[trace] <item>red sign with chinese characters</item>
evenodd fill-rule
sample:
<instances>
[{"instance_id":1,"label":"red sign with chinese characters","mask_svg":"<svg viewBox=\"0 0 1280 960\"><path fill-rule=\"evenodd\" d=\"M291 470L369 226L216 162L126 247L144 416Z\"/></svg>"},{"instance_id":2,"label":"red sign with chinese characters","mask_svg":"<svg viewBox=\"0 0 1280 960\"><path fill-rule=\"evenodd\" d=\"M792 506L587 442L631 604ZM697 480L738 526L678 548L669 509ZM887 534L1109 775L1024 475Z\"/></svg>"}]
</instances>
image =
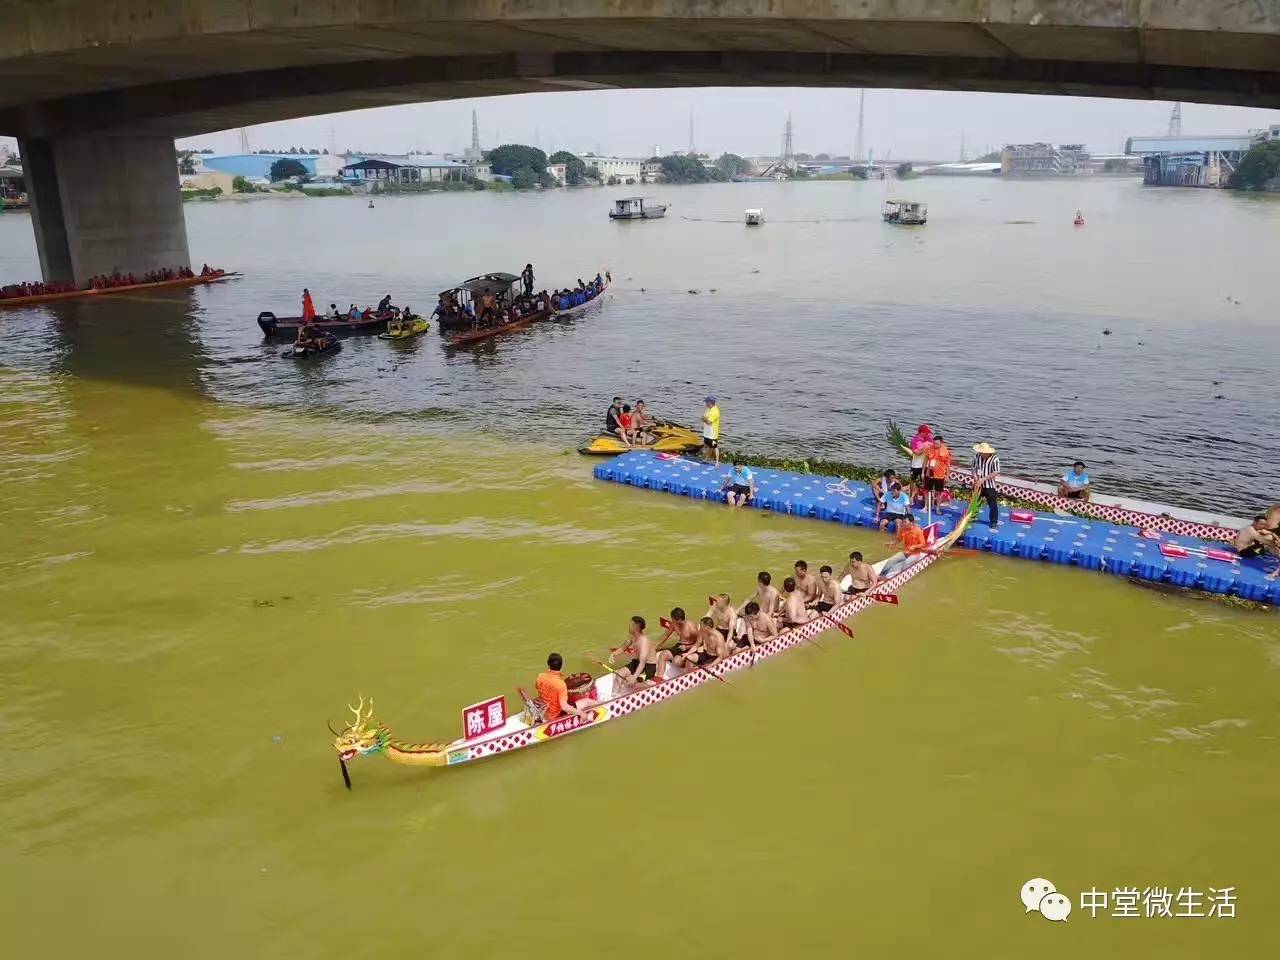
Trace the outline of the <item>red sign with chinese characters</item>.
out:
<instances>
[{"instance_id":1,"label":"red sign with chinese characters","mask_svg":"<svg viewBox=\"0 0 1280 960\"><path fill-rule=\"evenodd\" d=\"M463 735L465 739L472 739L492 732L503 726L507 720L504 696L498 696L463 709Z\"/></svg>"}]
</instances>

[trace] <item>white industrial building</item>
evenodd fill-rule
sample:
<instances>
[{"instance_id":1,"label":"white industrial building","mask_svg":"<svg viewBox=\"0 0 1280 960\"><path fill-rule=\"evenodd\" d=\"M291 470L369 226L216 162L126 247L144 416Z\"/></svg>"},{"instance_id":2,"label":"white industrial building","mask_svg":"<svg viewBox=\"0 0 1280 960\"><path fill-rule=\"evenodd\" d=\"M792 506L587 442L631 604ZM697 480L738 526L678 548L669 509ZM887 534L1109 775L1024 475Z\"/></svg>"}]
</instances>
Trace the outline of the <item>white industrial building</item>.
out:
<instances>
[{"instance_id":1,"label":"white industrial building","mask_svg":"<svg viewBox=\"0 0 1280 960\"><path fill-rule=\"evenodd\" d=\"M661 164L642 159L580 154L579 157L589 170L597 170L601 180L607 182L612 176L622 182L642 183L655 181L660 177L662 170Z\"/></svg>"}]
</instances>

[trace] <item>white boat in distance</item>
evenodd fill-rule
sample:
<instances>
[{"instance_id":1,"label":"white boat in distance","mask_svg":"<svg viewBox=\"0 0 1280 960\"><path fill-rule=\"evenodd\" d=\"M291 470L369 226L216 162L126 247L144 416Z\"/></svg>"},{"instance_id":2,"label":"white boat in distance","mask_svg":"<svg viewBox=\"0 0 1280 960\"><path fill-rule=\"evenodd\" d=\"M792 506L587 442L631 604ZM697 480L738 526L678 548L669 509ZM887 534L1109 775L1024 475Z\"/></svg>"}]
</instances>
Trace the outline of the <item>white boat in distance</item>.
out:
<instances>
[{"instance_id":1,"label":"white boat in distance","mask_svg":"<svg viewBox=\"0 0 1280 960\"><path fill-rule=\"evenodd\" d=\"M753 208L745 210L745 224L749 226L757 226L764 224L765 218L763 209L757 208Z\"/></svg>"},{"instance_id":2,"label":"white boat in distance","mask_svg":"<svg viewBox=\"0 0 1280 960\"><path fill-rule=\"evenodd\" d=\"M616 200L614 208L608 212L610 219L619 220L639 220L664 218L668 206L640 197L631 197Z\"/></svg>"}]
</instances>

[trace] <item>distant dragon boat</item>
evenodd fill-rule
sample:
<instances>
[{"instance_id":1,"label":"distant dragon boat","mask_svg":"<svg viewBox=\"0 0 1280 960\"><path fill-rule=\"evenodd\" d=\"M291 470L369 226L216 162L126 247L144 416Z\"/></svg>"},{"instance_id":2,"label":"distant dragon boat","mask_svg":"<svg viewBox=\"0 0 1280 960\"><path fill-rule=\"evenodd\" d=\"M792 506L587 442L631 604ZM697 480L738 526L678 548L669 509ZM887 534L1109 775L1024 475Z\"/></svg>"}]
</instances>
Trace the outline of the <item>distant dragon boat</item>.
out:
<instances>
[{"instance_id":1,"label":"distant dragon boat","mask_svg":"<svg viewBox=\"0 0 1280 960\"><path fill-rule=\"evenodd\" d=\"M1001 475L994 485L999 495L1052 510L1147 530L1227 543L1234 542L1237 530L1245 521L1225 518L1208 519L1211 515L1165 507L1159 513L1151 512L1154 505L1119 497L1100 497L1090 500L1065 498L1035 482ZM896 423L889 421L886 438L892 446L908 457L912 455L906 440ZM948 481L968 487L974 483L971 470L953 465L948 474Z\"/></svg>"},{"instance_id":2,"label":"distant dragon boat","mask_svg":"<svg viewBox=\"0 0 1280 960\"><path fill-rule=\"evenodd\" d=\"M0 308L21 307L57 301L92 298L166 288L190 287L211 284L241 276L238 272L217 271L208 275L177 278L168 280L100 288L90 288L20 297L0 298Z\"/></svg>"},{"instance_id":3,"label":"distant dragon boat","mask_svg":"<svg viewBox=\"0 0 1280 960\"><path fill-rule=\"evenodd\" d=\"M463 709L464 731L478 731L449 742L414 743L398 739L386 724L374 718L372 699L350 708L354 718L339 732L330 727L345 784L351 788L347 763L360 757L381 755L394 763L414 767L453 767L539 745L585 729L593 728L652 706L741 669L794 648L835 627L847 631L843 622L880 601L896 603L898 590L929 567L962 536L977 511L974 501L955 529L926 552L912 556L897 553L872 565L883 578L874 592L853 597L832 610L755 647L743 649L715 664L680 672L668 665L663 680L621 696L614 696L614 673L594 678L594 700L603 701L579 715L568 714L539 723L530 710L527 695L525 710L508 718L502 696Z\"/></svg>"}]
</instances>

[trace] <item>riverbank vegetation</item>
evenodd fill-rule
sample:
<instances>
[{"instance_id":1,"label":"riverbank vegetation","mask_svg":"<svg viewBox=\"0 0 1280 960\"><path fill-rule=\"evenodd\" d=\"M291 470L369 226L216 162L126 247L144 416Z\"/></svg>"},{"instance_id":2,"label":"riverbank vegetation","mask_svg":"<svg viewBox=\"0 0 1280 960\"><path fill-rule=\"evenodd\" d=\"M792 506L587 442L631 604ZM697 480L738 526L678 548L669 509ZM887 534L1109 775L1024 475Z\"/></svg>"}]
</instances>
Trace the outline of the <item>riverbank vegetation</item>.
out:
<instances>
[{"instance_id":1,"label":"riverbank vegetation","mask_svg":"<svg viewBox=\"0 0 1280 960\"><path fill-rule=\"evenodd\" d=\"M1233 189L1243 191L1259 191L1263 190L1280 192L1280 140L1270 140L1254 144L1244 156L1229 181L1229 186Z\"/></svg>"}]
</instances>

